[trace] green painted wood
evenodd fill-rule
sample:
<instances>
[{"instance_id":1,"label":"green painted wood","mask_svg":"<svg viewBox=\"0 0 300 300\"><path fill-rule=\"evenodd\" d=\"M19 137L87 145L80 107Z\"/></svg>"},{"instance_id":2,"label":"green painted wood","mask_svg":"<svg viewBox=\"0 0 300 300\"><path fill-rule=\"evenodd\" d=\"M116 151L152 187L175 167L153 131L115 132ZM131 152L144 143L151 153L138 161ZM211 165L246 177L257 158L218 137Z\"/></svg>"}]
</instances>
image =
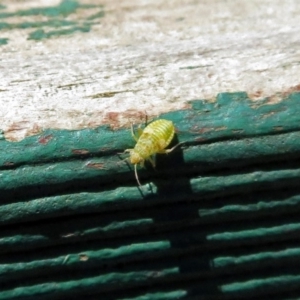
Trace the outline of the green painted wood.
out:
<instances>
[{"instance_id":1,"label":"green painted wood","mask_svg":"<svg viewBox=\"0 0 300 300\"><path fill-rule=\"evenodd\" d=\"M247 97L245 93L234 93L230 94L220 94L217 98L217 103L213 104L197 100L191 102L192 109L168 113L159 117L173 120L176 126L179 140L188 144L201 145L212 142L261 136L270 136L290 132L299 131L300 122L299 93L291 94L288 98L277 104L270 105L262 101L255 105ZM87 129L79 131L66 131L46 130L43 134L27 138L18 143L2 142L1 145L3 152L0 158L0 165L3 169L26 164L32 164L57 160L69 160L79 158L89 158L95 156L102 158L117 153L134 146L134 142L127 130L113 131L105 126L94 129Z\"/></svg>"},{"instance_id":2,"label":"green painted wood","mask_svg":"<svg viewBox=\"0 0 300 300\"><path fill-rule=\"evenodd\" d=\"M82 4L75 0L63 0L56 5L48 6L37 8L30 8L13 12L7 11L5 6L0 7L0 9L4 9L0 13L0 30L26 29L26 35L28 34L27 40L37 40L48 39L55 36L69 35L77 31L84 32L89 32L92 26L98 24L96 21L100 19L104 16L103 5ZM81 13L80 17L84 16L84 18L80 18L71 21L66 19L69 15L77 13L79 10L88 12L86 14L92 14L87 17ZM27 21L17 22L21 17L26 16L28 17L37 16L41 17L34 21ZM0 46L10 43L8 38L0 38ZM31 29L29 34L27 29Z\"/></svg>"},{"instance_id":3,"label":"green painted wood","mask_svg":"<svg viewBox=\"0 0 300 300\"><path fill-rule=\"evenodd\" d=\"M0 299L73 299L75 294L82 297L88 295L89 299L255 299L274 299L297 298L300 294L299 276L300 232L299 212L300 208L300 110L299 106L300 94L293 94L278 104L268 104L267 100L254 103L250 101L245 93L219 94L216 103L207 103L200 100L192 101L190 109L168 113L159 117L171 119L177 128L177 140L184 143L182 147L168 156L157 155L157 171L148 166L139 172L143 187L137 186L131 165L122 160L127 156L117 154L134 146L129 130L112 131L108 126L80 131L50 130L16 143L0 140L0 257Z\"/></svg>"}]
</instances>

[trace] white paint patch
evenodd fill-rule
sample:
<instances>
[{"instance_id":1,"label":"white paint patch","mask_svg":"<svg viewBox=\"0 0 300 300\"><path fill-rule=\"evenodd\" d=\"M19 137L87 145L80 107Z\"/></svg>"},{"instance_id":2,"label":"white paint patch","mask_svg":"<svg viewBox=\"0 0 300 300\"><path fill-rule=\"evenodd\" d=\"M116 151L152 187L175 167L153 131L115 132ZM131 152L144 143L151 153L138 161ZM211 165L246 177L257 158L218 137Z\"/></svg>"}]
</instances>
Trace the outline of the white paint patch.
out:
<instances>
[{"instance_id":1,"label":"white paint patch","mask_svg":"<svg viewBox=\"0 0 300 300\"><path fill-rule=\"evenodd\" d=\"M187 101L194 99L212 99L220 92L246 91L257 98L273 95L298 85L300 76L299 61L300 53L299 40L300 22L299 24L300 1L258 0L242 2L217 0L211 1L174 0L170 1L117 1L107 0L102 2L106 14L89 33L76 32L70 36L57 37L39 42L25 39L33 29L1 31L1 37L9 37L9 44L0 47L0 128L4 130L8 139L17 140L46 128L78 129L106 124L110 124L114 128L127 125L131 122L141 122L145 111L149 117L170 111L187 108ZM23 2L9 0L3 3L9 7L15 3L26 6ZM46 1L29 1L37 7L45 6ZM80 11L73 18L81 18ZM100 3L95 0L82 3Z\"/></svg>"}]
</instances>

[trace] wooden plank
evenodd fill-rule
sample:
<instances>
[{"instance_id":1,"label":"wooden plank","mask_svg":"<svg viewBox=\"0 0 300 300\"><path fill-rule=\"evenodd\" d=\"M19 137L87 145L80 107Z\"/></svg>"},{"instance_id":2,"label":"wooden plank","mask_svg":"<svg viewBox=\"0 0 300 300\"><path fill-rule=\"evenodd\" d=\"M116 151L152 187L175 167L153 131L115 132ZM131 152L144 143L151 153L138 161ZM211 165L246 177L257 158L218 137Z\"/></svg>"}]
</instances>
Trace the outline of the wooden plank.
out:
<instances>
[{"instance_id":1,"label":"wooden plank","mask_svg":"<svg viewBox=\"0 0 300 300\"><path fill-rule=\"evenodd\" d=\"M80 131L48 131L16 143L0 140L3 153L1 157L0 264L1 299L20 299L27 297L45 299L69 299L76 295L110 299L184 299L191 295L205 299L251 299L255 297L284 297L288 292L292 295L299 294L298 266L300 225L298 219L300 204L299 191L299 122L298 103L300 94L291 94L284 102L273 104L263 101L253 106L245 93L219 94L217 104L208 104L199 100L192 102L192 108L161 115L175 122L177 130L177 140L186 142L181 149L167 156L157 155L157 172L149 166L140 173L144 186L138 187L129 165L121 161L116 153L134 145L128 130L113 131L105 127ZM224 120L222 128L220 119Z\"/></svg>"},{"instance_id":2,"label":"wooden plank","mask_svg":"<svg viewBox=\"0 0 300 300\"><path fill-rule=\"evenodd\" d=\"M297 1L257 0L237 5L236 1L215 0L207 2L184 0L146 2L137 0L109 1L82 0L30 1L2 0L0 8L0 71L0 279L0 299L72 299L86 296L90 299L124 300L167 299L283 299L300 297L299 272L300 195L299 100L298 38L300 5ZM129 130L129 123L144 123L146 112L149 120L162 117L172 120L176 127L176 140L185 143L171 155L157 155L157 171L148 166L139 172L143 187L137 186L131 166L123 160L126 156L117 153L134 146ZM247 92L222 93L222 91L243 91Z\"/></svg>"}]
</instances>

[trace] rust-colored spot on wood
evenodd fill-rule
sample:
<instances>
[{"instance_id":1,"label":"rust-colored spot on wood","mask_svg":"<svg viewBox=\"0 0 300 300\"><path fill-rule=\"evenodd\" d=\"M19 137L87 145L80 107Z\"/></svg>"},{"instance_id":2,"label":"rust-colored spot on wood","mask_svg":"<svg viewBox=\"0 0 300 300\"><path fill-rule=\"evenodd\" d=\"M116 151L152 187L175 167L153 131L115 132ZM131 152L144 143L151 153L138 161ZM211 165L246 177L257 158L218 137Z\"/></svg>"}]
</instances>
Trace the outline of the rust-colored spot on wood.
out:
<instances>
[{"instance_id":1,"label":"rust-colored spot on wood","mask_svg":"<svg viewBox=\"0 0 300 300\"><path fill-rule=\"evenodd\" d=\"M103 163L98 163L90 162L86 164L87 169L88 168L95 169L107 169L105 168Z\"/></svg>"},{"instance_id":2,"label":"rust-colored spot on wood","mask_svg":"<svg viewBox=\"0 0 300 300\"><path fill-rule=\"evenodd\" d=\"M201 128L197 127L193 127L191 131L194 132L196 132L202 134L204 133L213 131L213 129L211 128L203 127Z\"/></svg>"},{"instance_id":3,"label":"rust-colored spot on wood","mask_svg":"<svg viewBox=\"0 0 300 300\"><path fill-rule=\"evenodd\" d=\"M285 97L286 97L291 94L296 92L300 92L300 84L296 85L287 89L287 90L282 92L282 96Z\"/></svg>"},{"instance_id":4,"label":"rust-colored spot on wood","mask_svg":"<svg viewBox=\"0 0 300 300\"><path fill-rule=\"evenodd\" d=\"M50 135L43 136L39 138L38 142L41 144L45 145L46 144L53 138L53 135L50 134Z\"/></svg>"},{"instance_id":5,"label":"rust-colored spot on wood","mask_svg":"<svg viewBox=\"0 0 300 300\"><path fill-rule=\"evenodd\" d=\"M104 118L104 120L110 122L114 122L112 123L118 122L119 117L120 113L116 112L110 112L106 113L106 114Z\"/></svg>"},{"instance_id":6,"label":"rust-colored spot on wood","mask_svg":"<svg viewBox=\"0 0 300 300\"><path fill-rule=\"evenodd\" d=\"M293 93L300 92L300 84L293 86L289 88L284 91L278 92L274 94L267 97L266 98L266 102L263 102L268 104L270 104L268 105L275 104L281 102L282 102L283 99L288 97L289 95ZM252 95L255 95L255 93L253 94L251 94L250 98L253 98Z\"/></svg>"},{"instance_id":7,"label":"rust-colored spot on wood","mask_svg":"<svg viewBox=\"0 0 300 300\"><path fill-rule=\"evenodd\" d=\"M124 126L129 127L130 127L131 123L137 124L144 123L145 123L147 118L148 118L148 122L151 117L151 116L147 115L145 111L141 111L133 109L132 109L121 112L117 112L111 111L113 112L107 112L104 117L104 122L109 124L111 128L115 130L120 128Z\"/></svg>"},{"instance_id":8,"label":"rust-colored spot on wood","mask_svg":"<svg viewBox=\"0 0 300 300\"><path fill-rule=\"evenodd\" d=\"M248 97L253 100L261 99L263 96L263 91L259 90L257 91L256 91L250 94L248 94Z\"/></svg>"},{"instance_id":9,"label":"rust-colored spot on wood","mask_svg":"<svg viewBox=\"0 0 300 300\"><path fill-rule=\"evenodd\" d=\"M5 131L4 133L5 135L5 139L9 141L16 141L20 140L25 137L35 135L41 132L42 130L37 124L31 125L28 121L24 120L25 121L18 122L14 122L11 124L9 126Z\"/></svg>"},{"instance_id":10,"label":"rust-colored spot on wood","mask_svg":"<svg viewBox=\"0 0 300 300\"><path fill-rule=\"evenodd\" d=\"M89 153L89 151L85 149L73 149L72 152L74 154L80 155L84 155Z\"/></svg>"},{"instance_id":11,"label":"rust-colored spot on wood","mask_svg":"<svg viewBox=\"0 0 300 300\"><path fill-rule=\"evenodd\" d=\"M85 254L79 254L79 260L82 261L86 261L90 258Z\"/></svg>"},{"instance_id":12,"label":"rust-colored spot on wood","mask_svg":"<svg viewBox=\"0 0 300 300\"><path fill-rule=\"evenodd\" d=\"M6 131L6 132L10 132L14 131L21 130L23 129L22 122L18 123L17 122L13 122L10 126Z\"/></svg>"},{"instance_id":13,"label":"rust-colored spot on wood","mask_svg":"<svg viewBox=\"0 0 300 300\"><path fill-rule=\"evenodd\" d=\"M277 93L279 94L275 94L266 98L267 102L269 105L278 103L282 101L282 97L283 97L281 93Z\"/></svg>"}]
</instances>

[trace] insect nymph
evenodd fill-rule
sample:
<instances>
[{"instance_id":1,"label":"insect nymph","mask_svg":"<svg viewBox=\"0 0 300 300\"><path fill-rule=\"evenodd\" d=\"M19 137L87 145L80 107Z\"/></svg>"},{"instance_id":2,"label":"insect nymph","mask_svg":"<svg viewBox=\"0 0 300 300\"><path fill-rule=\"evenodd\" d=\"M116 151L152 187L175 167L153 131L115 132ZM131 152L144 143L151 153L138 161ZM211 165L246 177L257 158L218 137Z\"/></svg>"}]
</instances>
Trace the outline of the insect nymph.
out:
<instances>
[{"instance_id":1,"label":"insect nymph","mask_svg":"<svg viewBox=\"0 0 300 300\"><path fill-rule=\"evenodd\" d=\"M137 143L133 149L127 149L124 151L130 153L129 161L134 165L135 176L137 181L139 185L141 185L138 178L137 169L138 164L143 167L145 160L149 160L153 167L155 167L155 163L152 157L155 154L159 153L163 153L167 154L174 150L179 144L170 149L165 149L171 142L174 136L175 132L174 126L172 122L164 119L160 119L153 122L147 126L144 130L140 129L138 131L138 136L136 136L133 130L133 126L131 124L131 133L133 137Z\"/></svg>"}]
</instances>

